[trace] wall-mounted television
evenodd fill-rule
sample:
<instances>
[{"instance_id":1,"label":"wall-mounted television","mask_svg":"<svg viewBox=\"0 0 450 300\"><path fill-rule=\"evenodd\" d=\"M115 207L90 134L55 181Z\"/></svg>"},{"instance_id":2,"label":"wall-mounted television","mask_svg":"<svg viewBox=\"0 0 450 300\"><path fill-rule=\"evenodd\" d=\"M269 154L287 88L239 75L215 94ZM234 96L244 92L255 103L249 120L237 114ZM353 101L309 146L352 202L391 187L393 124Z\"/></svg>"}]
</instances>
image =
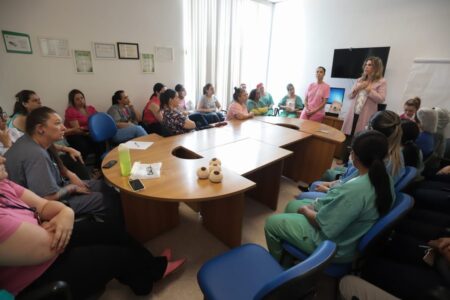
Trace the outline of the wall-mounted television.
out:
<instances>
[{"instance_id":1,"label":"wall-mounted television","mask_svg":"<svg viewBox=\"0 0 450 300\"><path fill-rule=\"evenodd\" d=\"M384 68L383 72L383 76L386 69L386 66L390 49L390 47L373 47L371 48L357 48L335 49L334 53L331 77L338 78L359 78L362 73L362 66L366 58L370 56L375 56L379 57L383 62Z\"/></svg>"}]
</instances>

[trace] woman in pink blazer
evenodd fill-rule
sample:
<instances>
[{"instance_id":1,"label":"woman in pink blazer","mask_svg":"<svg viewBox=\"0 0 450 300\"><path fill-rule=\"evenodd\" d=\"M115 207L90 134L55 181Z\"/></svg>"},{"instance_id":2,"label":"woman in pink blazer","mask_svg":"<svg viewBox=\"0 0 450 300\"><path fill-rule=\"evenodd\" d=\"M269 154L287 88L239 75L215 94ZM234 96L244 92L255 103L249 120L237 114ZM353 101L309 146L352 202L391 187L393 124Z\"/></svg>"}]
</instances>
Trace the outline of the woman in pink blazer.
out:
<instances>
[{"instance_id":1,"label":"woman in pink blazer","mask_svg":"<svg viewBox=\"0 0 450 300\"><path fill-rule=\"evenodd\" d=\"M385 101L386 93L386 82L382 75L383 73L383 63L379 57L368 57L363 64L363 74L356 82L351 91L349 98L354 100L344 120L342 130L347 136L351 136L365 129L365 127L373 114L377 112L377 105L382 103Z\"/></svg>"}]
</instances>

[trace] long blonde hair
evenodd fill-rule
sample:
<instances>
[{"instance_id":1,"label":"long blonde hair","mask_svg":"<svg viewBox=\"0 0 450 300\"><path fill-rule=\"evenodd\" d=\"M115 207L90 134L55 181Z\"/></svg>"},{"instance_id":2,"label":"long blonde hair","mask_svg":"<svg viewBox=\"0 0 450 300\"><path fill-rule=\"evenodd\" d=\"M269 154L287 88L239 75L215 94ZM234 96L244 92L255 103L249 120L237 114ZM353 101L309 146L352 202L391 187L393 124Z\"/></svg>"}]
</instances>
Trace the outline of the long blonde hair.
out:
<instances>
[{"instance_id":1,"label":"long blonde hair","mask_svg":"<svg viewBox=\"0 0 450 300\"><path fill-rule=\"evenodd\" d=\"M388 157L392 164L391 176L395 177L403 166L402 162L401 153L401 141L402 135L401 120L399 116L394 112L386 110L387 111L380 111L374 114L369 122L371 128L378 131L382 133L387 137L388 143Z\"/></svg>"},{"instance_id":2,"label":"long blonde hair","mask_svg":"<svg viewBox=\"0 0 450 300\"><path fill-rule=\"evenodd\" d=\"M375 82L382 78L383 77L383 73L384 67L382 60L378 57L374 56L369 56L371 57L366 58L362 66L363 71L366 64L369 60L372 62L374 70L373 74L370 77L363 72L362 77L363 81L369 80Z\"/></svg>"}]
</instances>

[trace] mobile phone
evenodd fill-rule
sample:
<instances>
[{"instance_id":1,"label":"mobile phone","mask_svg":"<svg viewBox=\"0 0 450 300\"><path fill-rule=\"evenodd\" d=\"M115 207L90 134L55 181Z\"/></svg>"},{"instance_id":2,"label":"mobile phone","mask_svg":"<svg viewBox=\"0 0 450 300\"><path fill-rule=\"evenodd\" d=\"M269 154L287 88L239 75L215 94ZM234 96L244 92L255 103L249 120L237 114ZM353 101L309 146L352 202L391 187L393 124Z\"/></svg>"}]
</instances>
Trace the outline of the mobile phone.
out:
<instances>
[{"instance_id":1,"label":"mobile phone","mask_svg":"<svg viewBox=\"0 0 450 300\"><path fill-rule=\"evenodd\" d=\"M133 191L139 191L145 188L144 187L144 186L142 182L138 179L130 179L128 182Z\"/></svg>"},{"instance_id":2,"label":"mobile phone","mask_svg":"<svg viewBox=\"0 0 450 300\"><path fill-rule=\"evenodd\" d=\"M117 162L117 160L111 160L109 161L101 167L104 167L102 168L108 169L115 165Z\"/></svg>"}]
</instances>

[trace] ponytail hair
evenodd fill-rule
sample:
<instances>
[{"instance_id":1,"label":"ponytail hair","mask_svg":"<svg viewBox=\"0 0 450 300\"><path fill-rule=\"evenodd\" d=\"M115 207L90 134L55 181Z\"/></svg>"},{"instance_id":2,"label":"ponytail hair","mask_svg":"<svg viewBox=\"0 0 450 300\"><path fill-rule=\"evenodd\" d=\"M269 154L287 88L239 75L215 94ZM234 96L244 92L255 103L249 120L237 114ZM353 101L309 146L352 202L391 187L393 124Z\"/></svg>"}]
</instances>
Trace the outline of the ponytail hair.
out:
<instances>
[{"instance_id":1,"label":"ponytail hair","mask_svg":"<svg viewBox=\"0 0 450 300\"><path fill-rule=\"evenodd\" d=\"M161 112L164 108L169 107L169 101L177 96L177 92L171 89L168 89L161 94L160 95L160 110Z\"/></svg>"},{"instance_id":2,"label":"ponytail hair","mask_svg":"<svg viewBox=\"0 0 450 300\"><path fill-rule=\"evenodd\" d=\"M28 135L33 135L36 129L36 126L40 124L45 124L48 120L50 117L50 115L55 113L57 112L52 109L48 107L44 106L38 108L34 110L27 116L26 121L26 125L25 130Z\"/></svg>"},{"instance_id":3,"label":"ponytail hair","mask_svg":"<svg viewBox=\"0 0 450 300\"><path fill-rule=\"evenodd\" d=\"M376 196L376 205L378 212L381 216L387 213L390 209L393 202L393 197L391 191L391 182L385 167L384 160L388 153L388 140L383 134L374 130L366 130L357 134L354 139L352 145L352 149L358 160L362 165L369 169L368 174L371 183L375 190Z\"/></svg>"},{"instance_id":4,"label":"ponytail hair","mask_svg":"<svg viewBox=\"0 0 450 300\"><path fill-rule=\"evenodd\" d=\"M153 94L149 97L151 98L158 95L156 94L159 93L160 93L163 88L164 90L164 84L157 82L159 83L156 83L153 87Z\"/></svg>"},{"instance_id":5,"label":"ponytail hair","mask_svg":"<svg viewBox=\"0 0 450 300\"><path fill-rule=\"evenodd\" d=\"M417 109L418 111L421 105L421 99L418 97L413 97L415 98L408 99L405 103L404 105L409 106L411 106L415 108L417 112Z\"/></svg>"},{"instance_id":6,"label":"ponytail hair","mask_svg":"<svg viewBox=\"0 0 450 300\"><path fill-rule=\"evenodd\" d=\"M404 161L406 166L411 166L417 168L419 164L420 160L420 151L419 147L415 143L415 141L419 135L420 131L419 127L415 122L408 120L402 120L401 125L403 134L402 135L402 145L403 149L402 150Z\"/></svg>"},{"instance_id":7,"label":"ponytail hair","mask_svg":"<svg viewBox=\"0 0 450 300\"><path fill-rule=\"evenodd\" d=\"M403 166L401 156L401 141L402 135L401 120L399 116L393 111L386 110L384 111L379 111L373 115L369 122L369 128L373 129L380 132L386 136L388 140L388 158L392 164L391 176L395 177Z\"/></svg>"},{"instance_id":8,"label":"ponytail hair","mask_svg":"<svg viewBox=\"0 0 450 300\"><path fill-rule=\"evenodd\" d=\"M30 90L22 90L15 95L15 103L13 113L13 115L18 114L24 115L27 116L28 112L26 108L23 103L27 103L31 97L32 95L36 94L34 91Z\"/></svg>"}]
</instances>

